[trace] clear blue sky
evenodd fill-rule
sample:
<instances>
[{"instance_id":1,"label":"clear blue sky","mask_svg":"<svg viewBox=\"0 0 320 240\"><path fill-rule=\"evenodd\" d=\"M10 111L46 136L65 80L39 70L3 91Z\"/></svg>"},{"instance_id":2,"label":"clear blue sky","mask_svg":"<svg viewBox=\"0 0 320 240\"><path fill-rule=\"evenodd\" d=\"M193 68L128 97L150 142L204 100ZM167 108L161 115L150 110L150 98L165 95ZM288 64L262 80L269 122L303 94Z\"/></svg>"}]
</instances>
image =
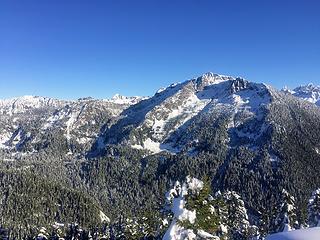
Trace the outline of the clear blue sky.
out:
<instances>
[{"instance_id":1,"label":"clear blue sky","mask_svg":"<svg viewBox=\"0 0 320 240\"><path fill-rule=\"evenodd\" d=\"M140 0L86 0L0 0L0 98L31 94L71 99L87 96L102 98L109 97L118 92L124 95L151 95L159 88L174 82L186 80L208 71L224 74L244 77L250 80L268 83L279 88L285 85L290 87L311 82L320 85L320 0L287 1L283 0L253 1L241 0L234 1L222 0Z\"/></svg>"}]
</instances>

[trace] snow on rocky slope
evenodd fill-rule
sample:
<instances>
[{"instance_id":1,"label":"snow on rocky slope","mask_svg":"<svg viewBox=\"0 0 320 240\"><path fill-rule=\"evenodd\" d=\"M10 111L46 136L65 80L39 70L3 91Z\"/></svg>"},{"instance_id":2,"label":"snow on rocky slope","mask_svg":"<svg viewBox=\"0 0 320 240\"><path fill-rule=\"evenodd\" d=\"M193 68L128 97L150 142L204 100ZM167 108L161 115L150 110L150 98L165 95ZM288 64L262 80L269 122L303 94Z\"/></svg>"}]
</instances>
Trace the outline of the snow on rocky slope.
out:
<instances>
[{"instance_id":1,"label":"snow on rocky slope","mask_svg":"<svg viewBox=\"0 0 320 240\"><path fill-rule=\"evenodd\" d=\"M38 145L42 142L47 142L51 135L55 138L64 139L70 145L79 144L81 145L93 143L100 131L105 125L112 124L113 119L117 117L122 111L131 105L135 104L145 98L135 97L125 97L118 95L110 99L102 100L98 100L90 98L84 98L73 101L67 101L35 96L26 96L10 99L0 100L0 149L5 149L13 151L21 151L34 152L34 149L24 149L24 146L30 145ZM63 135L63 138L58 137Z\"/></svg>"},{"instance_id":2,"label":"snow on rocky slope","mask_svg":"<svg viewBox=\"0 0 320 240\"><path fill-rule=\"evenodd\" d=\"M218 114L228 112L230 116L230 129L239 126L242 122L254 118L262 118L262 113L261 108L265 107L271 100L269 87L263 84L258 84L249 82L241 78L235 78L211 73L207 73L198 78L189 80L182 83L173 84L166 88L159 91L152 97L130 107L121 114L121 119L106 133L105 140L107 144L128 144L137 149L145 149L155 153L162 151L178 152L192 139L185 139L189 136L176 136L182 131L189 127L196 120L209 114ZM237 134L246 136L251 133L247 131L239 131ZM178 144L178 138L182 141Z\"/></svg>"},{"instance_id":3,"label":"snow on rocky slope","mask_svg":"<svg viewBox=\"0 0 320 240\"><path fill-rule=\"evenodd\" d=\"M132 105L137 103L148 98L149 97L145 97L135 96L131 97L123 96L119 94L115 94L111 99L105 99L105 101L113 103L120 104Z\"/></svg>"},{"instance_id":4,"label":"snow on rocky slope","mask_svg":"<svg viewBox=\"0 0 320 240\"><path fill-rule=\"evenodd\" d=\"M15 98L0 100L0 113L3 114L11 115L20 113L24 113L31 110L35 109L46 108L58 108L65 104L65 101L55 99L46 97L32 96L22 96L24 97L19 97Z\"/></svg>"},{"instance_id":5,"label":"snow on rocky slope","mask_svg":"<svg viewBox=\"0 0 320 240\"><path fill-rule=\"evenodd\" d=\"M110 99L98 100L90 98L84 98L73 101L66 101L43 97L27 96L4 100L0 100L0 148L13 149L22 149L27 142L36 144L43 141L43 136L51 132L54 136L61 135L68 145L87 145L85 149L89 149L91 144L98 144L100 148L110 144L118 144L127 145L137 149L143 149L155 153L166 151L177 153L182 151L193 152L201 145L199 132L201 132L201 128L209 127L220 119L226 119L226 128L229 136L228 140L231 148L236 142L241 142L253 147L268 129L269 124L265 119L267 106L272 102L273 94L276 90L264 84L253 83L241 78L237 78L211 73L207 73L199 77L180 83L172 84L168 87L160 89L153 97L127 97L117 94ZM318 104L320 96L320 88L312 85L302 86L291 91L283 90L296 96Z\"/></svg>"},{"instance_id":6,"label":"snow on rocky slope","mask_svg":"<svg viewBox=\"0 0 320 240\"><path fill-rule=\"evenodd\" d=\"M289 88L284 88L283 91L289 93L290 93L295 96L303 99L312 103L314 103L319 106L320 106L320 86L316 86L311 83L303 86L300 86L292 90L287 89Z\"/></svg>"}]
</instances>

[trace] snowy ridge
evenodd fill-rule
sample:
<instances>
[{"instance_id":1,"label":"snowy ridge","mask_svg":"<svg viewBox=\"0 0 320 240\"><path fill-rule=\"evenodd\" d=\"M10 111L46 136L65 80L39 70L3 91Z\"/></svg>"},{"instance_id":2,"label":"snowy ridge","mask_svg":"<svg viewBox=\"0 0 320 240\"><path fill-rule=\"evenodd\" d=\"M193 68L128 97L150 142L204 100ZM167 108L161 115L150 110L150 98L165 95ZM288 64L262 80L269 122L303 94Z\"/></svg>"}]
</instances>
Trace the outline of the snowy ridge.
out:
<instances>
[{"instance_id":1,"label":"snowy ridge","mask_svg":"<svg viewBox=\"0 0 320 240\"><path fill-rule=\"evenodd\" d=\"M289 89L285 87L282 91L289 93L295 96L303 99L312 103L314 103L319 106L320 106L320 86L316 86L311 83L308 83L310 84L300 86L292 90Z\"/></svg>"},{"instance_id":2,"label":"snowy ridge","mask_svg":"<svg viewBox=\"0 0 320 240\"><path fill-rule=\"evenodd\" d=\"M81 98L77 100L68 101L64 100L60 100L52 98L39 96L26 95L26 96L19 97L7 99L0 99L0 113L5 114L11 115L19 113L23 113L34 109L45 108L55 108L57 109L67 105L79 103L84 102L91 102L89 101L102 102L100 100L89 97L85 98ZM139 101L147 99L149 97L141 97L139 96L127 97L116 94L110 99L101 100L104 102L105 102L123 105L132 105L138 103Z\"/></svg>"},{"instance_id":3,"label":"snowy ridge","mask_svg":"<svg viewBox=\"0 0 320 240\"><path fill-rule=\"evenodd\" d=\"M169 87L157 92L150 100L156 103L154 107L149 110L145 116L145 120L136 128L140 131L144 129L150 129L150 133L141 141L136 142L131 140L131 147L139 149L145 149L155 153L162 151L167 151L175 153L180 151L182 146L173 146L170 142L170 138L178 129L187 127L189 121L193 119L209 112L220 111L230 111L232 108L235 115L239 113L243 112L250 117L259 117L261 107L271 102L269 87L263 84L258 84L249 82L241 78L235 78L211 73L207 73L200 77L177 84L170 85ZM239 125L236 119L231 119L230 127ZM248 136L252 133L239 132L239 135Z\"/></svg>"},{"instance_id":4,"label":"snowy ridge","mask_svg":"<svg viewBox=\"0 0 320 240\"><path fill-rule=\"evenodd\" d=\"M83 98L73 101L65 101L46 97L32 96L24 96L16 98L0 100L0 113L2 116L0 119L0 149L7 149L13 151L19 151L23 148L24 144L28 142L35 145L45 140L49 132L54 133L53 137L57 136L62 133L69 145L72 145L74 140L81 145L85 145L89 144L95 140L101 128L106 120L115 118L125 109L130 105L128 104L123 104L90 98ZM134 101L140 101L142 98L135 97L130 104ZM30 152L34 152L30 145Z\"/></svg>"},{"instance_id":5,"label":"snowy ridge","mask_svg":"<svg viewBox=\"0 0 320 240\"><path fill-rule=\"evenodd\" d=\"M34 96L22 96L24 97L20 97L9 99L0 100L0 113L4 114L13 115L11 114L23 113L29 110L39 108L54 107L58 107L62 106L65 102L65 101L55 99L46 97Z\"/></svg>"},{"instance_id":6,"label":"snowy ridge","mask_svg":"<svg viewBox=\"0 0 320 240\"><path fill-rule=\"evenodd\" d=\"M119 104L132 105L137 103L148 98L148 97L133 96L131 97L123 96L119 94L115 94L111 99L106 99L103 101Z\"/></svg>"},{"instance_id":7,"label":"snowy ridge","mask_svg":"<svg viewBox=\"0 0 320 240\"><path fill-rule=\"evenodd\" d=\"M198 139L192 139L192 135L180 136L184 131L198 119L204 118L208 115L220 115L224 112L228 112L229 118L228 129L239 138L248 140L252 139L257 140L268 128L268 124L262 124L264 113L261 109L270 103L272 92L267 85L250 82L244 79L221 75L208 72L199 77L179 83L175 83L165 88L160 89L153 97L127 97L117 94L110 99L98 100L91 98L82 98L75 101L64 101L45 97L29 96L4 100L0 100L0 111L12 125L1 131L0 138L0 147L5 148L11 145L14 133L22 134L17 132L18 126L25 120L19 119L16 123L7 116L20 118L16 113L28 113L37 114L38 129L44 134L49 131L56 130L63 133L67 141L71 144L74 139L80 144L86 144L98 139L102 149L107 144L124 144L139 149L148 150L151 154L166 151L174 154L195 149ZM302 95L309 101L316 102L320 95L320 88L312 85L296 88L293 93ZM109 134L109 128L100 132L100 127L109 119L108 127L115 126L113 132ZM262 121L257 126L241 127L250 120ZM309 92L313 93L307 98ZM103 114L103 118L97 117ZM31 135L32 140L36 138ZM117 136L121 136L119 140Z\"/></svg>"}]
</instances>

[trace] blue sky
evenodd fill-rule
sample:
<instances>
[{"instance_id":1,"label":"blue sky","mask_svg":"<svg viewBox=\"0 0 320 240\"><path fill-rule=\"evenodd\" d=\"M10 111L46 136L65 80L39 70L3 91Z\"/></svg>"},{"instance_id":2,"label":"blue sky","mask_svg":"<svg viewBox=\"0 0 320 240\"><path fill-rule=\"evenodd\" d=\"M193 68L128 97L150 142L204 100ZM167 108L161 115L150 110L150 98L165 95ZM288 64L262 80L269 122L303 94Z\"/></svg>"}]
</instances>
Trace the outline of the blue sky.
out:
<instances>
[{"instance_id":1,"label":"blue sky","mask_svg":"<svg viewBox=\"0 0 320 240\"><path fill-rule=\"evenodd\" d=\"M228 75L241 76L253 81L267 83L280 88L285 85L292 87L310 82L320 85L320 2L316 0L287 1L285 0L253 1L241 0L234 1L194 0L136 0L86 0L32 0L24 1L0 0L0 98L4 98L22 95L41 95L60 98L75 99L79 97L92 96L98 98L107 98L118 92L124 95L151 95L160 87L188 79L209 71Z\"/></svg>"}]
</instances>

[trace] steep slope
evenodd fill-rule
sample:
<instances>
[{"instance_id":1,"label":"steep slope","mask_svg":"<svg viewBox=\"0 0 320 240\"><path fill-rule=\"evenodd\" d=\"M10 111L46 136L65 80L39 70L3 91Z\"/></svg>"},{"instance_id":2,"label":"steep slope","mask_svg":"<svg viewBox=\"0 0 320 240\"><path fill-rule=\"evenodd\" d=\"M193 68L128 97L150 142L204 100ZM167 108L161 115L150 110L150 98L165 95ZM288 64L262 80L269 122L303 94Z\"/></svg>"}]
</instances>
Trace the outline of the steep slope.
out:
<instances>
[{"instance_id":1,"label":"steep slope","mask_svg":"<svg viewBox=\"0 0 320 240\"><path fill-rule=\"evenodd\" d=\"M81 153L89 149L99 133L101 129L109 124L127 107L141 100L139 97L129 98L118 95L109 100L97 100L90 98L85 98L74 101L65 101L48 98L28 96L0 101L0 128L1 132L0 139L0 149L13 153L33 154L40 151L56 151L54 149L59 143L59 153L64 154Z\"/></svg>"},{"instance_id":2,"label":"steep slope","mask_svg":"<svg viewBox=\"0 0 320 240\"><path fill-rule=\"evenodd\" d=\"M190 151L202 145L198 138L199 127L196 123L204 122L206 118L214 122L223 117L228 119L228 128L232 131L239 137L246 137L251 134L248 129L240 129L244 122L248 122L254 118L258 120L263 118L263 109L271 100L268 87L262 84L250 83L243 79L223 76L211 73L208 73L198 78L181 83L172 85L158 93L155 96L130 107L121 114L121 119L105 132L105 140L107 144L126 144L138 149L147 149L154 153L166 150L171 152ZM184 131L193 132L191 135L186 135ZM256 129L252 129L252 133L258 135Z\"/></svg>"}]
</instances>

